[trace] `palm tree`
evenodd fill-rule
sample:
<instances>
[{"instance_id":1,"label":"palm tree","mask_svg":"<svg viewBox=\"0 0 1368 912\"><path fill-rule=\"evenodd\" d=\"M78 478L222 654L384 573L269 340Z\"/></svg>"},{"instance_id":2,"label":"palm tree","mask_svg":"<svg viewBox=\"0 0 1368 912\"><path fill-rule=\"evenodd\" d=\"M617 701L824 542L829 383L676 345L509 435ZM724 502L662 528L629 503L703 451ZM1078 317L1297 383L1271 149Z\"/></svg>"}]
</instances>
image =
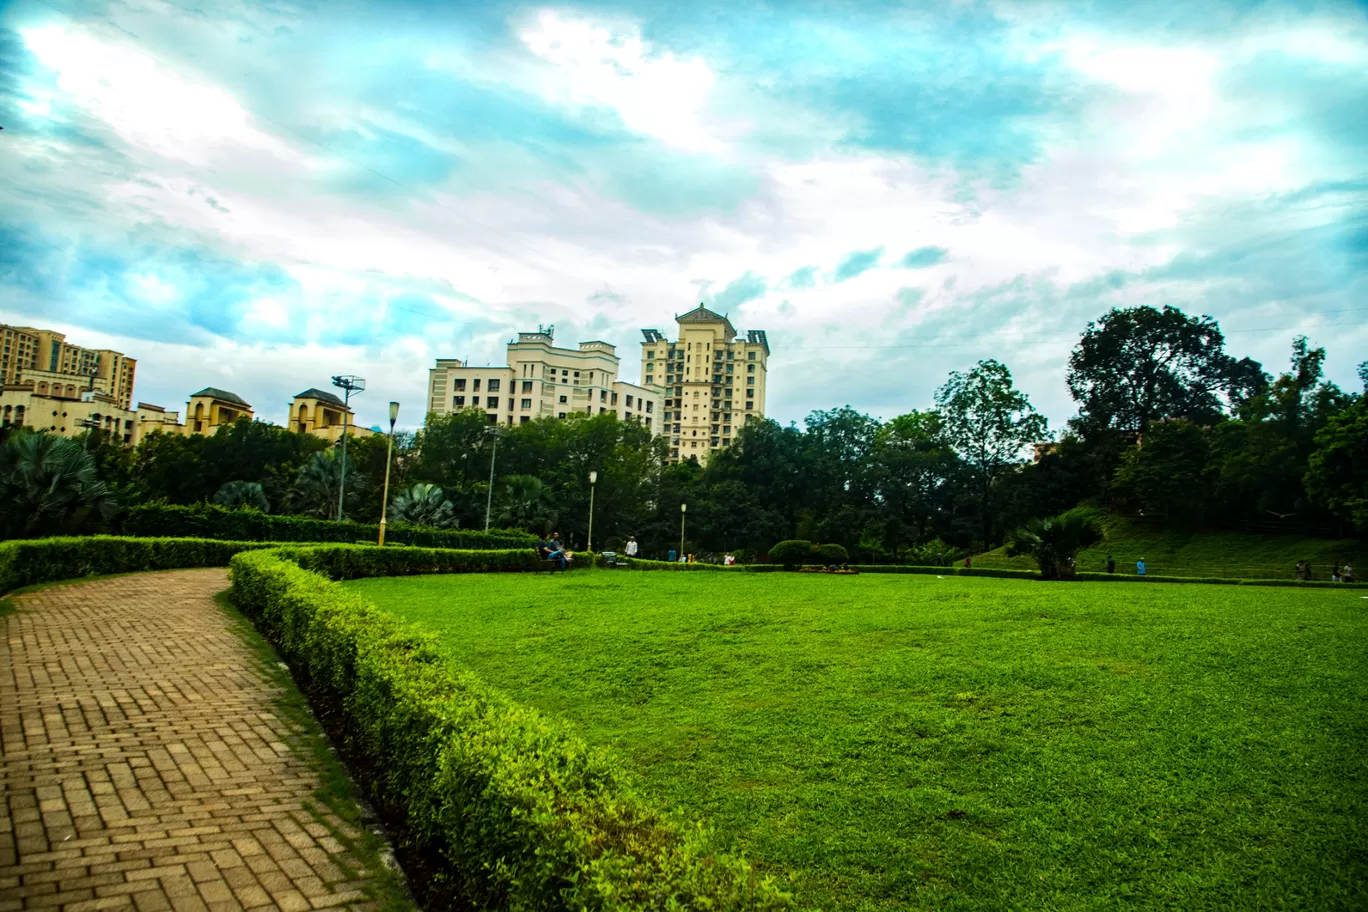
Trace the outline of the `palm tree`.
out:
<instances>
[{"instance_id":1,"label":"palm tree","mask_svg":"<svg viewBox=\"0 0 1368 912\"><path fill-rule=\"evenodd\" d=\"M0 449L0 531L6 538L77 532L93 517L108 522L117 507L116 500L107 485L98 479L95 459L73 440L43 433L22 433L11 436Z\"/></svg>"},{"instance_id":2,"label":"palm tree","mask_svg":"<svg viewBox=\"0 0 1368 912\"><path fill-rule=\"evenodd\" d=\"M223 484L213 498L213 503L230 508L252 508L264 512L269 512L269 501L260 482L235 480Z\"/></svg>"},{"instance_id":3,"label":"palm tree","mask_svg":"<svg viewBox=\"0 0 1368 912\"><path fill-rule=\"evenodd\" d=\"M506 528L521 528L544 535L555 522L556 514L546 503L548 492L547 486L539 479L530 475L510 475L502 479L502 488L499 494L498 524Z\"/></svg>"},{"instance_id":4,"label":"palm tree","mask_svg":"<svg viewBox=\"0 0 1368 912\"><path fill-rule=\"evenodd\" d=\"M426 483L417 483L408 489L403 491L390 503L389 514L395 522L419 526L442 528L450 528L457 524L453 506L439 486Z\"/></svg>"},{"instance_id":5,"label":"palm tree","mask_svg":"<svg viewBox=\"0 0 1368 912\"><path fill-rule=\"evenodd\" d=\"M1084 508L1078 508L1054 517L1033 520L1024 527L1016 531L1007 543L1006 553L1008 557L1027 555L1036 561L1043 579L1072 579L1074 575L1073 560L1079 551L1103 541L1104 533L1096 511Z\"/></svg>"},{"instance_id":6,"label":"palm tree","mask_svg":"<svg viewBox=\"0 0 1368 912\"><path fill-rule=\"evenodd\" d=\"M289 506L297 511L327 519L337 519L339 482L342 474L346 473L346 490L349 506L364 485L364 480L356 470L351 459L341 457L335 448L313 454L301 468L288 497Z\"/></svg>"}]
</instances>

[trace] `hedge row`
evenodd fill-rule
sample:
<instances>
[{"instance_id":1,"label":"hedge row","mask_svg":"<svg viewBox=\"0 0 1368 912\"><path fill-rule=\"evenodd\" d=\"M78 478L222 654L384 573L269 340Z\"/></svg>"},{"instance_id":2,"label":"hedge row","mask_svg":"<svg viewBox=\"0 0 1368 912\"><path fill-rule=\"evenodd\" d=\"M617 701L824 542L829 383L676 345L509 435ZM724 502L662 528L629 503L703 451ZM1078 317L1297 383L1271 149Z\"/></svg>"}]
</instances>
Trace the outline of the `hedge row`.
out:
<instances>
[{"instance_id":1,"label":"hedge row","mask_svg":"<svg viewBox=\"0 0 1368 912\"><path fill-rule=\"evenodd\" d=\"M361 549L276 549L237 556L232 561L232 599L275 644L321 705L341 711L336 721L351 760L375 773L369 784L375 802L400 821L407 838L444 873L443 895L431 898L433 905L527 910L654 909L769 910L789 907L785 897L741 862L714 856L700 832L665 819L638 796L614 761L575 738L566 728L508 700L472 675L454 666L429 638L296 561L318 568L341 568L345 574L394 568L359 562Z\"/></svg>"},{"instance_id":2,"label":"hedge row","mask_svg":"<svg viewBox=\"0 0 1368 912\"><path fill-rule=\"evenodd\" d=\"M234 555L242 551L271 547L266 543L182 538L127 538L111 536L90 536L7 541L0 544L0 595L25 586L95 575L172 569L227 566Z\"/></svg>"},{"instance_id":3,"label":"hedge row","mask_svg":"<svg viewBox=\"0 0 1368 912\"><path fill-rule=\"evenodd\" d=\"M510 550L463 550L376 547L368 545L337 545L317 546L284 544L273 547L273 551L303 567L335 580L383 576L397 576L427 574L536 571L544 568L538 553L530 548Z\"/></svg>"},{"instance_id":4,"label":"hedge row","mask_svg":"<svg viewBox=\"0 0 1368 912\"><path fill-rule=\"evenodd\" d=\"M353 543L377 541L379 524L326 520L290 515L273 515L247 509L231 509L213 504L175 505L156 503L130 507L122 516L120 524L123 533L130 536L183 537L245 541ZM538 539L532 534L517 530L495 530L488 532L469 530L442 530L390 524L386 532L387 543L420 547L476 550L533 547Z\"/></svg>"}]
</instances>

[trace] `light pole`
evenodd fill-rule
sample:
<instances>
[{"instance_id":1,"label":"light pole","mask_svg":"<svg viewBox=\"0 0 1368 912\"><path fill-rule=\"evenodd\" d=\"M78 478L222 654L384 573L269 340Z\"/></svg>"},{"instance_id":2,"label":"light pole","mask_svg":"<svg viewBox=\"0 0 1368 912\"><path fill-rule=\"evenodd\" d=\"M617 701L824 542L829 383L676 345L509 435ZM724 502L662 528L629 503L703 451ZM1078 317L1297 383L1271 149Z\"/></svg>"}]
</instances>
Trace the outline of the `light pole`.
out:
<instances>
[{"instance_id":1,"label":"light pole","mask_svg":"<svg viewBox=\"0 0 1368 912\"><path fill-rule=\"evenodd\" d=\"M594 506L594 495L597 478L597 472L591 470L589 474L589 480L591 487L591 495L589 509L588 540L587 549L591 555L593 554L592 541L593 518Z\"/></svg>"},{"instance_id":2,"label":"light pole","mask_svg":"<svg viewBox=\"0 0 1368 912\"><path fill-rule=\"evenodd\" d=\"M386 468L382 499L382 516L379 526L379 536L378 545L383 546L385 542L386 523L387 519L388 491L395 426L400 407L398 402L390 401L389 406L390 430L387 451L387 457Z\"/></svg>"},{"instance_id":3,"label":"light pole","mask_svg":"<svg viewBox=\"0 0 1368 912\"><path fill-rule=\"evenodd\" d=\"M687 563L687 557L685 551L685 522L687 507L687 503L681 503L680 507L681 517L681 522L680 555Z\"/></svg>"},{"instance_id":4,"label":"light pole","mask_svg":"<svg viewBox=\"0 0 1368 912\"><path fill-rule=\"evenodd\" d=\"M343 521L343 507L345 488L345 484L348 416L350 412L349 405L349 397L354 392L359 393L365 390L365 379L350 375L340 375L332 377L333 385L344 390L344 405L342 438L341 461L339 472L338 521Z\"/></svg>"},{"instance_id":5,"label":"light pole","mask_svg":"<svg viewBox=\"0 0 1368 912\"><path fill-rule=\"evenodd\" d=\"M100 423L94 418L88 416L77 423L82 427L88 430L84 444L84 448L88 453L90 449L90 443L95 431L100 428Z\"/></svg>"},{"instance_id":6,"label":"light pole","mask_svg":"<svg viewBox=\"0 0 1368 912\"><path fill-rule=\"evenodd\" d=\"M504 429L497 424L486 429L486 433L493 438L493 448L491 454L491 464L489 484L487 494L487 502L485 532L489 532L492 508L492 493L495 474L495 464L497 453L497 441L504 433Z\"/></svg>"}]
</instances>

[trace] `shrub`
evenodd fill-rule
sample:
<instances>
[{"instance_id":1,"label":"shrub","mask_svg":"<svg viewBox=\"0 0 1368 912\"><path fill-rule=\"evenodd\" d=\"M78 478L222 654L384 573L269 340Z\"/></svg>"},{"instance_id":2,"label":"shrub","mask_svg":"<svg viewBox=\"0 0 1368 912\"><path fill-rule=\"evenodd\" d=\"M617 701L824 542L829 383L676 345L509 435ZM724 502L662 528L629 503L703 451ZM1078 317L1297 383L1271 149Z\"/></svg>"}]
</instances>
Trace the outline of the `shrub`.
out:
<instances>
[{"instance_id":1,"label":"shrub","mask_svg":"<svg viewBox=\"0 0 1368 912\"><path fill-rule=\"evenodd\" d=\"M849 562L849 555L846 548L839 544L832 543L816 546L816 554L822 564L826 565L839 564L845 564Z\"/></svg>"},{"instance_id":2,"label":"shrub","mask_svg":"<svg viewBox=\"0 0 1368 912\"><path fill-rule=\"evenodd\" d=\"M332 521L292 515L272 515L246 510L231 510L211 504L179 505L154 503L129 508L122 518L122 530L126 535L191 537L251 541L328 542L349 543L378 540L378 524ZM515 530L473 531L432 529L391 524L386 531L386 543L413 545L418 547L469 550L531 548L537 541L533 534Z\"/></svg>"},{"instance_id":3,"label":"shrub","mask_svg":"<svg viewBox=\"0 0 1368 912\"><path fill-rule=\"evenodd\" d=\"M20 540L0 543L0 594L30 585L95 575L144 571L217 566L227 566L232 556L244 550L268 548L264 543L178 538L125 538L110 536L91 536Z\"/></svg>"},{"instance_id":4,"label":"shrub","mask_svg":"<svg viewBox=\"0 0 1368 912\"><path fill-rule=\"evenodd\" d=\"M812 559L812 545L810 541L804 540L786 540L775 544L770 550L769 555L772 561L791 567L797 566Z\"/></svg>"},{"instance_id":5,"label":"shrub","mask_svg":"<svg viewBox=\"0 0 1368 912\"><path fill-rule=\"evenodd\" d=\"M352 759L374 773L366 780L373 800L399 822L416 850L435 860L443 876L431 906L536 910L595 909L640 910L657 909L768 910L787 907L785 898L741 863L712 855L701 831L676 825L643 802L611 757L588 747L561 725L516 704L450 662L429 638L322 576L299 565L368 559L363 549L299 547L236 556L232 564L232 599L277 646L318 702L339 714L334 720Z\"/></svg>"}]
</instances>

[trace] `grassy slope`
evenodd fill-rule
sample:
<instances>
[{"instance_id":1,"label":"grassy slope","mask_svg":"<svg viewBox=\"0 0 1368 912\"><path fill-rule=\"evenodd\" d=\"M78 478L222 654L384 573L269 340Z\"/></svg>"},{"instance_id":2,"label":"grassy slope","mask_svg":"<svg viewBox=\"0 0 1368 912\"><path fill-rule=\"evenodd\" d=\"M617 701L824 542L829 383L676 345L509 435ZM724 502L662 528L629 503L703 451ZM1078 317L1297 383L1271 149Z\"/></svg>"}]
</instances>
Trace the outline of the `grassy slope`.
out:
<instances>
[{"instance_id":1,"label":"grassy slope","mask_svg":"<svg viewBox=\"0 0 1368 912\"><path fill-rule=\"evenodd\" d=\"M1331 540L1292 535L1265 535L1225 531L1166 531L1145 523L1119 517L1107 517L1107 540L1100 546L1080 553L1077 565L1080 570L1103 571L1108 553L1116 559L1118 572L1134 574L1136 560L1144 558L1150 575L1268 579L1292 579L1297 560L1310 560L1316 580L1329 580L1332 566L1352 562L1359 580L1368 579L1368 542L1352 540ZM1007 559L1002 548L973 557L975 567L1036 569L1030 558Z\"/></svg>"},{"instance_id":2,"label":"grassy slope","mask_svg":"<svg viewBox=\"0 0 1368 912\"><path fill-rule=\"evenodd\" d=\"M1362 644L1368 631L1368 605L1356 592L1166 586L1143 587L924 577L600 573L564 576L481 575L362 581L350 584L378 603L436 631L453 657L519 699L574 722L587 738L632 760L655 799L715 825L724 843L787 878L806 908L877 910L1113 909L1362 908L1368 903L1368 863L1359 837L1367 820L1368 669Z\"/></svg>"}]
</instances>

